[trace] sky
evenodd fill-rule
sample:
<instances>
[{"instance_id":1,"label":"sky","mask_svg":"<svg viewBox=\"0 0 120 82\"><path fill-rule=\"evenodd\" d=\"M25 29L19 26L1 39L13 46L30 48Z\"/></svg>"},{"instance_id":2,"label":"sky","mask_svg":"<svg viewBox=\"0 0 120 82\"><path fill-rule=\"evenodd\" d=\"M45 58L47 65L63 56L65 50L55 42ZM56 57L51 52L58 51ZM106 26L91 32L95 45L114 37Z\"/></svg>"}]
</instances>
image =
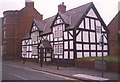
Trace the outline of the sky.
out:
<instances>
[{"instance_id":1,"label":"sky","mask_svg":"<svg viewBox=\"0 0 120 82\"><path fill-rule=\"evenodd\" d=\"M95 6L102 18L106 25L110 24L109 23L115 16L118 12L118 4L119 0L31 0L34 1L34 5L37 11L41 14L43 14L43 19L45 19L52 16L57 14L58 9L58 5L62 3L63 1L66 6L66 10L71 10L69 9L75 8L79 6L83 5L90 2L93 2ZM19 10L23 8L24 6L25 8L25 0L0 0L0 17L3 17L3 12L7 10Z\"/></svg>"}]
</instances>

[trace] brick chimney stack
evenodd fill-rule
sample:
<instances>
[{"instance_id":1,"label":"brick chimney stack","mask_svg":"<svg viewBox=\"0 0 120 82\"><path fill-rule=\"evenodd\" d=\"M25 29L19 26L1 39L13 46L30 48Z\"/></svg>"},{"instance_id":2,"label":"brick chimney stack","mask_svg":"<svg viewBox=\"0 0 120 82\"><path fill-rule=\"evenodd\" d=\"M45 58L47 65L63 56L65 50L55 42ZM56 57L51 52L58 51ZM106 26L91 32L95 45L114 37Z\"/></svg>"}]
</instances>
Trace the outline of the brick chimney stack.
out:
<instances>
[{"instance_id":1,"label":"brick chimney stack","mask_svg":"<svg viewBox=\"0 0 120 82\"><path fill-rule=\"evenodd\" d=\"M63 13L65 13L66 9L66 5L65 7L64 2L61 3L63 4L58 5L58 12Z\"/></svg>"},{"instance_id":2,"label":"brick chimney stack","mask_svg":"<svg viewBox=\"0 0 120 82\"><path fill-rule=\"evenodd\" d=\"M32 8L30 7L34 8L34 1L30 0L25 0L25 7L27 7Z\"/></svg>"}]
</instances>

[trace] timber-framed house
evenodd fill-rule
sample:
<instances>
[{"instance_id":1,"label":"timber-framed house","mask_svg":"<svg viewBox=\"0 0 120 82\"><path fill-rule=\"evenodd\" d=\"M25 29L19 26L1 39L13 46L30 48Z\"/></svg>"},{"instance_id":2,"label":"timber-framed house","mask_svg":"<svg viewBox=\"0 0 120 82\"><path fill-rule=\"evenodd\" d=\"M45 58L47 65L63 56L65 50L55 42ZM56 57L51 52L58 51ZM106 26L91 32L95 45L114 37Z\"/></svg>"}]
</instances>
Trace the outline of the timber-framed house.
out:
<instances>
[{"instance_id":1,"label":"timber-framed house","mask_svg":"<svg viewBox=\"0 0 120 82\"><path fill-rule=\"evenodd\" d=\"M54 60L54 59L58 60L58 56L61 63L69 65L74 66L74 60L78 58L85 57L105 56L109 54L108 35L108 30L104 22L92 2L86 4L70 10L66 11L66 7L63 3L59 5L58 6L58 13L54 16L51 17L44 20L34 20L30 31L24 38L22 41L22 57L32 58L36 58L40 56L40 48L43 48L44 55L43 56L45 62ZM103 39L102 45L105 45L101 47L100 44L101 38L101 34L103 37L102 41Z\"/></svg>"}]
</instances>

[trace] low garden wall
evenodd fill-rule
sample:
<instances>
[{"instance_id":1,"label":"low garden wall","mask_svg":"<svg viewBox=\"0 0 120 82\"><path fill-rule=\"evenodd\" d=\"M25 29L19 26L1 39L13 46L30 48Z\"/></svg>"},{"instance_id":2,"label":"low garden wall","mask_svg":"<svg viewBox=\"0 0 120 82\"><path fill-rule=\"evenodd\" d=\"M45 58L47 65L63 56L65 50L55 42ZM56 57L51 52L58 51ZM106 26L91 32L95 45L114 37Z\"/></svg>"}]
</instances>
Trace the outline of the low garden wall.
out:
<instances>
[{"instance_id":1,"label":"low garden wall","mask_svg":"<svg viewBox=\"0 0 120 82\"><path fill-rule=\"evenodd\" d=\"M95 61L91 60L93 61L85 60L76 59L75 62L75 67L82 68L95 69ZM112 62L108 61L110 62L106 62L106 70L104 71L114 72L118 73L118 62Z\"/></svg>"}]
</instances>

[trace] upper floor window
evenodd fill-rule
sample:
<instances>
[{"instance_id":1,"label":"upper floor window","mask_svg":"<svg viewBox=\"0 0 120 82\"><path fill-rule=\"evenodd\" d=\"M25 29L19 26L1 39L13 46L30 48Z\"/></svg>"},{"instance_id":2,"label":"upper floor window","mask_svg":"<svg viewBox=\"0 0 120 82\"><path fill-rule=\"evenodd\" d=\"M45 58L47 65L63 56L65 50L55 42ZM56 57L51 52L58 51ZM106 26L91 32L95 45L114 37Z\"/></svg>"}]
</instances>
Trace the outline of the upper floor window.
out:
<instances>
[{"instance_id":1,"label":"upper floor window","mask_svg":"<svg viewBox=\"0 0 120 82\"><path fill-rule=\"evenodd\" d=\"M32 43L34 44L38 42L38 40L39 32L37 31L32 33L31 32Z\"/></svg>"},{"instance_id":2,"label":"upper floor window","mask_svg":"<svg viewBox=\"0 0 120 82\"><path fill-rule=\"evenodd\" d=\"M57 25L59 26L55 26L53 29L55 39L57 37L59 37L59 38L63 36L63 30L62 25Z\"/></svg>"},{"instance_id":3,"label":"upper floor window","mask_svg":"<svg viewBox=\"0 0 120 82\"><path fill-rule=\"evenodd\" d=\"M102 26L97 26L96 29L96 33L100 33L101 35L101 30Z\"/></svg>"},{"instance_id":4,"label":"upper floor window","mask_svg":"<svg viewBox=\"0 0 120 82\"><path fill-rule=\"evenodd\" d=\"M55 22L55 24L58 24L63 23L62 19L58 16Z\"/></svg>"}]
</instances>

